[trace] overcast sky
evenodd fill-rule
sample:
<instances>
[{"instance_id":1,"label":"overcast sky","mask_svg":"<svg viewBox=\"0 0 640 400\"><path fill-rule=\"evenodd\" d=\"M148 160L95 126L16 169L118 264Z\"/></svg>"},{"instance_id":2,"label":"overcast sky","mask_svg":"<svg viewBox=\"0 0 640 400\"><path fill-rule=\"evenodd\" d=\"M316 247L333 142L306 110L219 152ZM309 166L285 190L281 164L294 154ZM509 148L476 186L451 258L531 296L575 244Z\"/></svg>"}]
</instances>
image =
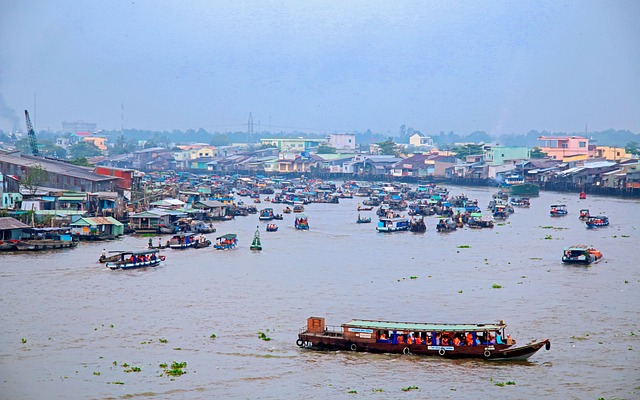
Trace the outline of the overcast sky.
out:
<instances>
[{"instance_id":1,"label":"overcast sky","mask_svg":"<svg viewBox=\"0 0 640 400\"><path fill-rule=\"evenodd\" d=\"M571 132L615 128L640 132L640 1L460 1L216 1L170 1L148 0L118 1L0 0L0 129L11 130L16 122L24 130L24 110L28 108L39 129L61 129L61 122L80 120L98 123L100 129L120 129L123 103L125 128L164 130L202 128L212 131L245 131L250 111L254 118L254 130L291 131L295 129L322 133L364 131L396 135L402 123L428 134L453 131L462 135L479 129L492 134L525 133L532 129Z\"/></svg>"}]
</instances>

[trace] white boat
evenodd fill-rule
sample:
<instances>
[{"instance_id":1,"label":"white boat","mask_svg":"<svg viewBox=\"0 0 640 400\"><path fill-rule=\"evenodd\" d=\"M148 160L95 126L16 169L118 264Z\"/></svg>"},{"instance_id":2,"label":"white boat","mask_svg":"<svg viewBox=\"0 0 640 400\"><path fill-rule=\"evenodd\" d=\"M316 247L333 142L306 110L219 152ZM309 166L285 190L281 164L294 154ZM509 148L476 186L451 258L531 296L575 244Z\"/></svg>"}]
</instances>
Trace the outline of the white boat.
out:
<instances>
[{"instance_id":1,"label":"white boat","mask_svg":"<svg viewBox=\"0 0 640 400\"><path fill-rule=\"evenodd\" d=\"M402 217L396 217L392 218L380 218L380 219L376 228L378 232L388 232L405 231L409 229L409 219Z\"/></svg>"}]
</instances>

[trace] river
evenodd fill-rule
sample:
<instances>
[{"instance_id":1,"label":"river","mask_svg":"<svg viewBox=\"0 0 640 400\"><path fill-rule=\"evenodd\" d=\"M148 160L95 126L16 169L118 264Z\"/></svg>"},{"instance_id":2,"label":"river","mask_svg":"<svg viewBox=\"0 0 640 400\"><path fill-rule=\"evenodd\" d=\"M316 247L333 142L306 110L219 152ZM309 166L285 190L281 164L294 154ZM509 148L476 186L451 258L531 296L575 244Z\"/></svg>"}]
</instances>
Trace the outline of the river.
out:
<instances>
[{"instance_id":1,"label":"river","mask_svg":"<svg viewBox=\"0 0 640 400\"><path fill-rule=\"evenodd\" d=\"M239 247L229 251L217 251L212 248L162 251L168 258L157 268L115 272L96 262L102 250L144 249L149 238L130 236L111 242L82 242L76 249L46 252L0 254L0 399L236 398L241 399L324 398L495 398L526 399L547 397L567 399L640 398L640 269L638 265L640 210L639 201L592 196L580 201L577 194L542 192L527 209L517 209L504 224L481 230L464 229L442 235L435 231L436 217L427 217L427 233L376 233L374 212L360 212L374 217L374 224L356 224L358 199L341 199L340 204L312 204L305 207L311 230L298 232L293 226L293 214L285 215L277 232L265 232L265 224L254 215L216 224L217 232L207 236L212 239L224 233L238 233ZM508 332L521 343L549 337L551 351L540 350L527 362L454 361L431 357L303 350L295 345L298 331L310 316L325 316L328 325L338 325L353 318L429 322L483 323L506 320ZM563 265L560 260L564 246L579 243L593 245L604 253L603 261L591 267ZM610 216L610 227L589 230L577 217L580 207ZM450 187L452 195L464 193L485 209L495 188ZM567 203L570 215L551 219L548 207L554 203ZM248 249L257 225L260 229L264 251L255 253ZM174 362L187 362L182 376L168 376L164 371ZM284 207L272 205L277 213Z\"/></svg>"}]
</instances>

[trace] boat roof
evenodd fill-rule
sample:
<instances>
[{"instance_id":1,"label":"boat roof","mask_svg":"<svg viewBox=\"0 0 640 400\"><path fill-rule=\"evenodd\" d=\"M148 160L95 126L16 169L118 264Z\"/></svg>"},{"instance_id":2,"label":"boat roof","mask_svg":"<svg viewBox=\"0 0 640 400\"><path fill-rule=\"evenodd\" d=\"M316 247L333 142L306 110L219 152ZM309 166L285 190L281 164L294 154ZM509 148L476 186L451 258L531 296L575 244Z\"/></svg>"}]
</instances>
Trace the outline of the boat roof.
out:
<instances>
[{"instance_id":1,"label":"boat roof","mask_svg":"<svg viewBox=\"0 0 640 400\"><path fill-rule=\"evenodd\" d=\"M217 239L233 239L237 237L237 235L236 234L232 234L228 233L221 236L217 237Z\"/></svg>"},{"instance_id":2,"label":"boat roof","mask_svg":"<svg viewBox=\"0 0 640 400\"><path fill-rule=\"evenodd\" d=\"M581 244L576 244L578 245L573 245L565 248L565 250L587 250L589 247L587 245Z\"/></svg>"},{"instance_id":3,"label":"boat roof","mask_svg":"<svg viewBox=\"0 0 640 400\"><path fill-rule=\"evenodd\" d=\"M555 204L553 205L549 206L551 207L566 207L566 205L564 204Z\"/></svg>"},{"instance_id":4,"label":"boat roof","mask_svg":"<svg viewBox=\"0 0 640 400\"><path fill-rule=\"evenodd\" d=\"M128 254L135 255L143 255L148 254L157 253L160 251L156 249L148 249L150 250L138 251L125 251L119 252L124 255Z\"/></svg>"},{"instance_id":5,"label":"boat roof","mask_svg":"<svg viewBox=\"0 0 640 400\"><path fill-rule=\"evenodd\" d=\"M589 216L589 219L608 219L608 217L604 215L598 215L594 216Z\"/></svg>"},{"instance_id":6,"label":"boat roof","mask_svg":"<svg viewBox=\"0 0 640 400\"><path fill-rule=\"evenodd\" d=\"M495 324L469 324L447 323L426 323L404 322L369 320L359 320L355 319L342 325L344 327L391 330L422 331L463 331L498 330L507 326L503 323Z\"/></svg>"}]
</instances>

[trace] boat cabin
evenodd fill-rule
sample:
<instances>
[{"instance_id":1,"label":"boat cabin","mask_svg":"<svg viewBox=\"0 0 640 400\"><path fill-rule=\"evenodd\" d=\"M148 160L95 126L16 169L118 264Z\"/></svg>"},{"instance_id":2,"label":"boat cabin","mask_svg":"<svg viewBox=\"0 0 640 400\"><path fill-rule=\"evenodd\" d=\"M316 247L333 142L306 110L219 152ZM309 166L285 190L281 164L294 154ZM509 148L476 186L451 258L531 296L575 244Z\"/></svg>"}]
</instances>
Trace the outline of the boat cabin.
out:
<instances>
[{"instance_id":1,"label":"boat cabin","mask_svg":"<svg viewBox=\"0 0 640 400\"><path fill-rule=\"evenodd\" d=\"M507 344L503 343L496 343L496 336L503 342L504 330L506 326L503 322L498 324L442 324L361 320L353 320L342 325L343 334L345 338L360 342L401 344L422 344L426 346L473 346L495 344Z\"/></svg>"}]
</instances>

